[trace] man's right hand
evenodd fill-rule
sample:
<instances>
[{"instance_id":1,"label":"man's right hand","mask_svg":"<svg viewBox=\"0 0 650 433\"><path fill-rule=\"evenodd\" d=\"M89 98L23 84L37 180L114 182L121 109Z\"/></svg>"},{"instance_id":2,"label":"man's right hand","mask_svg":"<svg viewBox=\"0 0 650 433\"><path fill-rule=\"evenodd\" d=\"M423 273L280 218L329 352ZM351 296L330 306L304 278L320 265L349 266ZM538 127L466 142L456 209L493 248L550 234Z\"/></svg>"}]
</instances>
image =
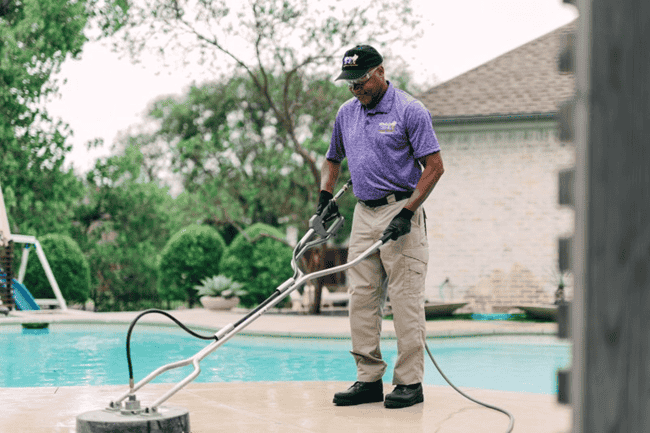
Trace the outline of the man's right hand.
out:
<instances>
[{"instance_id":1,"label":"man's right hand","mask_svg":"<svg viewBox=\"0 0 650 433\"><path fill-rule=\"evenodd\" d=\"M331 216L338 214L338 207L334 201L329 207L326 215L321 215L333 197L332 193L322 190L320 192L318 205L316 215L322 216L323 220L327 220Z\"/></svg>"}]
</instances>

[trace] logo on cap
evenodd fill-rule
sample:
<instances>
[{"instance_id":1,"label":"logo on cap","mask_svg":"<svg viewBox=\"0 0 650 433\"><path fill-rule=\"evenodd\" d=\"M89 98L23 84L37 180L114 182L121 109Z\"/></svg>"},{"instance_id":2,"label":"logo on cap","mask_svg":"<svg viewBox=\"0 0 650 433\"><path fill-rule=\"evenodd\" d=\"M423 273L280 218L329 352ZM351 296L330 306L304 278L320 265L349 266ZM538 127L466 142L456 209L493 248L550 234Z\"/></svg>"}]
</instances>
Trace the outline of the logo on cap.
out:
<instances>
[{"instance_id":1,"label":"logo on cap","mask_svg":"<svg viewBox=\"0 0 650 433\"><path fill-rule=\"evenodd\" d=\"M350 67L354 67L358 66L356 62L359 57L356 53L354 56L348 56L343 58L343 67L347 67L346 66Z\"/></svg>"}]
</instances>

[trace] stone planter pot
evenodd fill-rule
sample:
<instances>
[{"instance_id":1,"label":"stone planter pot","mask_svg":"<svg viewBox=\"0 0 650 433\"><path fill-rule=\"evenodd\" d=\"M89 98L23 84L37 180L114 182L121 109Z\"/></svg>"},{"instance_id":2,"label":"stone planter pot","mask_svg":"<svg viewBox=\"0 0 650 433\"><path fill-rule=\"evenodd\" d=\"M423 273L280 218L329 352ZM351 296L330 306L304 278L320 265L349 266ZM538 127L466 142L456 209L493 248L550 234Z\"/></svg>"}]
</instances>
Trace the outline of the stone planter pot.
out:
<instances>
[{"instance_id":1,"label":"stone planter pot","mask_svg":"<svg viewBox=\"0 0 650 433\"><path fill-rule=\"evenodd\" d=\"M199 299L204 308L211 310L229 310L236 307L239 302L239 298L237 297L228 298L208 296L204 296Z\"/></svg>"}]
</instances>

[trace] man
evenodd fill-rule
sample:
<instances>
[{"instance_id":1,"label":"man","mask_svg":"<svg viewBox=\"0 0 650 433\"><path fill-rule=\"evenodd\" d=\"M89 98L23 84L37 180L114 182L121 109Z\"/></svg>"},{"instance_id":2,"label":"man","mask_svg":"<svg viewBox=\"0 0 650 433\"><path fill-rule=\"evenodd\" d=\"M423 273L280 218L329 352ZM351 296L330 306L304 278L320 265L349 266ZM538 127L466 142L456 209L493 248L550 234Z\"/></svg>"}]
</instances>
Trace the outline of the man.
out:
<instances>
[{"instance_id":1,"label":"man","mask_svg":"<svg viewBox=\"0 0 650 433\"><path fill-rule=\"evenodd\" d=\"M348 271L350 290L350 316L352 351L357 367L357 382L346 391L334 394L334 404L351 405L383 401L386 408L407 407L423 401L422 382L424 371L425 318L424 313L424 287L428 257L425 217L421 206L444 172L438 141L433 130L430 113L420 102L386 80L382 56L371 46L361 45L348 50L344 55L341 74L336 78L346 80L354 97L341 106L336 118L329 150L321 170L321 189L317 213L321 214L331 198L340 170L341 161L347 157L355 196L360 200L355 207L348 257L353 260L385 234L391 237L378 251ZM388 294L391 303L398 346L398 356L394 368L393 382L395 389L384 398L382 377L387 367L381 356L380 339L383 305ZM337 212L331 205L329 211Z\"/></svg>"}]
</instances>

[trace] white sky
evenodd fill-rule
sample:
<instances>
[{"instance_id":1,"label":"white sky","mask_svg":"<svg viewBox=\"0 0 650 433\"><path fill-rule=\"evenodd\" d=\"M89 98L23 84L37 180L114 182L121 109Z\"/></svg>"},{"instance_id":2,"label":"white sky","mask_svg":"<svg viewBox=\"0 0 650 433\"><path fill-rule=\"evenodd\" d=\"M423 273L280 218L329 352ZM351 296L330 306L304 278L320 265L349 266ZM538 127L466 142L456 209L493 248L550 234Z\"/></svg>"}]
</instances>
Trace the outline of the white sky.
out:
<instances>
[{"instance_id":1,"label":"white sky","mask_svg":"<svg viewBox=\"0 0 650 433\"><path fill-rule=\"evenodd\" d=\"M68 60L63 65L59 78L68 80L60 89L61 96L46 104L50 114L68 123L74 131L73 150L65 163L73 165L77 173L84 173L92 167L96 158L108 155L118 133L127 131L129 127L142 123L148 103L160 95L179 94L194 81L200 82L211 77L199 68L172 70L157 62L134 65L98 42L85 45L81 60ZM445 1L413 0L414 7L434 24L426 28L417 51L403 53L403 58L410 60L418 81L431 82L434 74L440 83L446 81L576 19L577 12L575 7L563 4L562 0L451 0ZM87 151L85 143L96 138L104 138L104 148ZM390 77L390 66L386 64L388 77Z\"/></svg>"}]
</instances>

